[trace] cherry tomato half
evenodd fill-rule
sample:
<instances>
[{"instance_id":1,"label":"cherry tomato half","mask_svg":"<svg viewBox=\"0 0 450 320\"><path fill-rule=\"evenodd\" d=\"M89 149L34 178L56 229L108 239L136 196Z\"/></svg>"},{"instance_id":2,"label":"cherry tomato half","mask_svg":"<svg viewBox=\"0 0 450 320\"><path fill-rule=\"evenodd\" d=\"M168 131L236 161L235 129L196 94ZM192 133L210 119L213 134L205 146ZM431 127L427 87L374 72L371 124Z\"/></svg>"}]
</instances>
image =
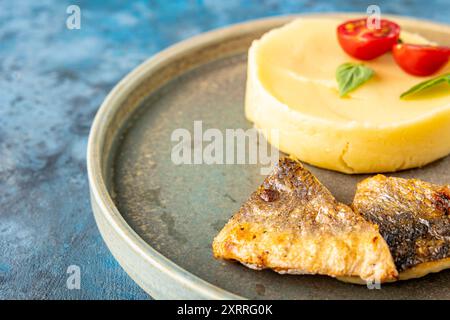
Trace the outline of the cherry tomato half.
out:
<instances>
[{"instance_id":1,"label":"cherry tomato half","mask_svg":"<svg viewBox=\"0 0 450 320\"><path fill-rule=\"evenodd\" d=\"M367 18L361 18L363 19L352 20L345 22L337 27L337 33L338 40L343 50L353 57L362 60L371 60L391 50L393 45L397 43L400 33L400 27L395 23L391 21L383 19L380 20L379 28L370 28L367 24Z\"/></svg>"},{"instance_id":2,"label":"cherry tomato half","mask_svg":"<svg viewBox=\"0 0 450 320\"><path fill-rule=\"evenodd\" d=\"M450 55L450 48L427 45L419 45L398 43L392 49L394 58L398 65L405 71L410 74L418 76L427 76L436 72L444 66L448 62Z\"/></svg>"}]
</instances>

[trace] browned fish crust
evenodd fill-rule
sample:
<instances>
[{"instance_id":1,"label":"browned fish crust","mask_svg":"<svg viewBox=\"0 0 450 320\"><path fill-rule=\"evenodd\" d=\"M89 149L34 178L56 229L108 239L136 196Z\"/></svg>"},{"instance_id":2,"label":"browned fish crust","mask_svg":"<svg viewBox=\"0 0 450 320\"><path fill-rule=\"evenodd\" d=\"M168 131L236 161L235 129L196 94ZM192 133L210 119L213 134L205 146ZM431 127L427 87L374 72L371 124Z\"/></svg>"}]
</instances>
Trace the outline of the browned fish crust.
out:
<instances>
[{"instance_id":1,"label":"browned fish crust","mask_svg":"<svg viewBox=\"0 0 450 320\"><path fill-rule=\"evenodd\" d=\"M450 258L450 186L440 186L414 179L407 180L400 178L386 177L381 174L367 179L358 184L357 191L352 206L354 210L370 221L378 225L380 232L387 243L389 247L398 271L401 272L420 264Z\"/></svg>"},{"instance_id":2,"label":"browned fish crust","mask_svg":"<svg viewBox=\"0 0 450 320\"><path fill-rule=\"evenodd\" d=\"M320 274L335 276L358 276L365 280L377 280L382 281L395 280L398 275L387 245L379 233L377 227L364 219L347 206L336 201L329 191L307 170L299 162L289 158L282 158L274 171L250 197L230 220L213 241L213 250L215 257L236 260L254 269L270 268L281 273Z\"/></svg>"}]
</instances>

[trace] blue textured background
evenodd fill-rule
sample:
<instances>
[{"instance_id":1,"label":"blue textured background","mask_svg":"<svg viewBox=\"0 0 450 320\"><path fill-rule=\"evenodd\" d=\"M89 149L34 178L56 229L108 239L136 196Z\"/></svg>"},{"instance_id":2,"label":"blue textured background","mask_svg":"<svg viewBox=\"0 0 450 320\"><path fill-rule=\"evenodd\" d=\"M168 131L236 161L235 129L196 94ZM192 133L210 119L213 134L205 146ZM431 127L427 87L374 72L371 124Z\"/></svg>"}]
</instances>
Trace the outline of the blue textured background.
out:
<instances>
[{"instance_id":1,"label":"blue textured background","mask_svg":"<svg viewBox=\"0 0 450 320\"><path fill-rule=\"evenodd\" d=\"M250 19L273 15L304 12L357 11L364 12L368 4L379 3L383 12L413 16L450 23L450 6L448 0L429 1L339 1L213 0L171 1L167 0L139 1L67 1L47 0L33 1L1 0L0 6L0 298L55 299L142 299L149 298L123 271L106 248L95 225L89 202L85 160L86 146L89 128L98 107L106 95L118 80L152 54L178 41L207 30ZM68 30L65 25L66 9L69 4L79 4L82 13L81 30ZM66 289L67 269L68 265L78 265L81 269L81 290Z\"/></svg>"}]
</instances>

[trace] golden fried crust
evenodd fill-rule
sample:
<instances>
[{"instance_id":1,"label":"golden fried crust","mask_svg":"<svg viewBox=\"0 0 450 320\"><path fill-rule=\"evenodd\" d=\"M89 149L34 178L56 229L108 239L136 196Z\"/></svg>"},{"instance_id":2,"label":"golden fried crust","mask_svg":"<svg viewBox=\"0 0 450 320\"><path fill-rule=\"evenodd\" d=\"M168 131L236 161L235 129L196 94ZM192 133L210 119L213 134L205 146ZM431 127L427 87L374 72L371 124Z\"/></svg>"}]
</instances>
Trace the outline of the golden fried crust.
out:
<instances>
[{"instance_id":1,"label":"golden fried crust","mask_svg":"<svg viewBox=\"0 0 450 320\"><path fill-rule=\"evenodd\" d=\"M441 259L436 261L422 263L410 268L403 271L403 272L399 273L398 280L408 280L423 277L431 273L436 273L446 269L450 269L450 258ZM368 283L357 277L337 277L338 280L349 283L363 285Z\"/></svg>"},{"instance_id":2,"label":"golden fried crust","mask_svg":"<svg viewBox=\"0 0 450 320\"><path fill-rule=\"evenodd\" d=\"M395 279L398 275L388 247L375 225L366 221L347 206L337 202L328 190L307 170L298 162L289 158L282 158L273 172L230 220L213 241L213 251L216 258L236 260L254 269L270 268L280 273L313 274L320 274L332 276L357 276L364 280L390 281Z\"/></svg>"},{"instance_id":3,"label":"golden fried crust","mask_svg":"<svg viewBox=\"0 0 450 320\"><path fill-rule=\"evenodd\" d=\"M354 210L370 221L378 225L381 233L389 247L398 271L406 278L417 277L449 265L450 251L450 186L440 186L414 179L407 180L400 178L386 177L382 175L377 176L367 179L358 184L357 191L352 206Z\"/></svg>"}]
</instances>

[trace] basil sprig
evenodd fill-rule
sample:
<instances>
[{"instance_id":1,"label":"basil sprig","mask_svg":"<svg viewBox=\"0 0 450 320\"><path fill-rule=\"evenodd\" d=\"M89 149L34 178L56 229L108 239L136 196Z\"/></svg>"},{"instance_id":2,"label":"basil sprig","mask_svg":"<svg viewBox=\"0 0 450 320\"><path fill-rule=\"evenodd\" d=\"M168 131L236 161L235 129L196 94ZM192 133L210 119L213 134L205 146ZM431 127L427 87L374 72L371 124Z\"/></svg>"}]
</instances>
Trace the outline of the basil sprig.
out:
<instances>
[{"instance_id":1,"label":"basil sprig","mask_svg":"<svg viewBox=\"0 0 450 320\"><path fill-rule=\"evenodd\" d=\"M450 73L447 73L431 79L422 82L414 86L405 92L400 95L400 99L423 91L429 88L433 87L442 83L446 82L450 85Z\"/></svg>"},{"instance_id":2,"label":"basil sprig","mask_svg":"<svg viewBox=\"0 0 450 320\"><path fill-rule=\"evenodd\" d=\"M374 75L374 71L368 67L367 67L362 64L348 63L344 63L337 68L336 75L336 79L338 84L340 97L343 97L350 92L354 90L370 79Z\"/></svg>"}]
</instances>

